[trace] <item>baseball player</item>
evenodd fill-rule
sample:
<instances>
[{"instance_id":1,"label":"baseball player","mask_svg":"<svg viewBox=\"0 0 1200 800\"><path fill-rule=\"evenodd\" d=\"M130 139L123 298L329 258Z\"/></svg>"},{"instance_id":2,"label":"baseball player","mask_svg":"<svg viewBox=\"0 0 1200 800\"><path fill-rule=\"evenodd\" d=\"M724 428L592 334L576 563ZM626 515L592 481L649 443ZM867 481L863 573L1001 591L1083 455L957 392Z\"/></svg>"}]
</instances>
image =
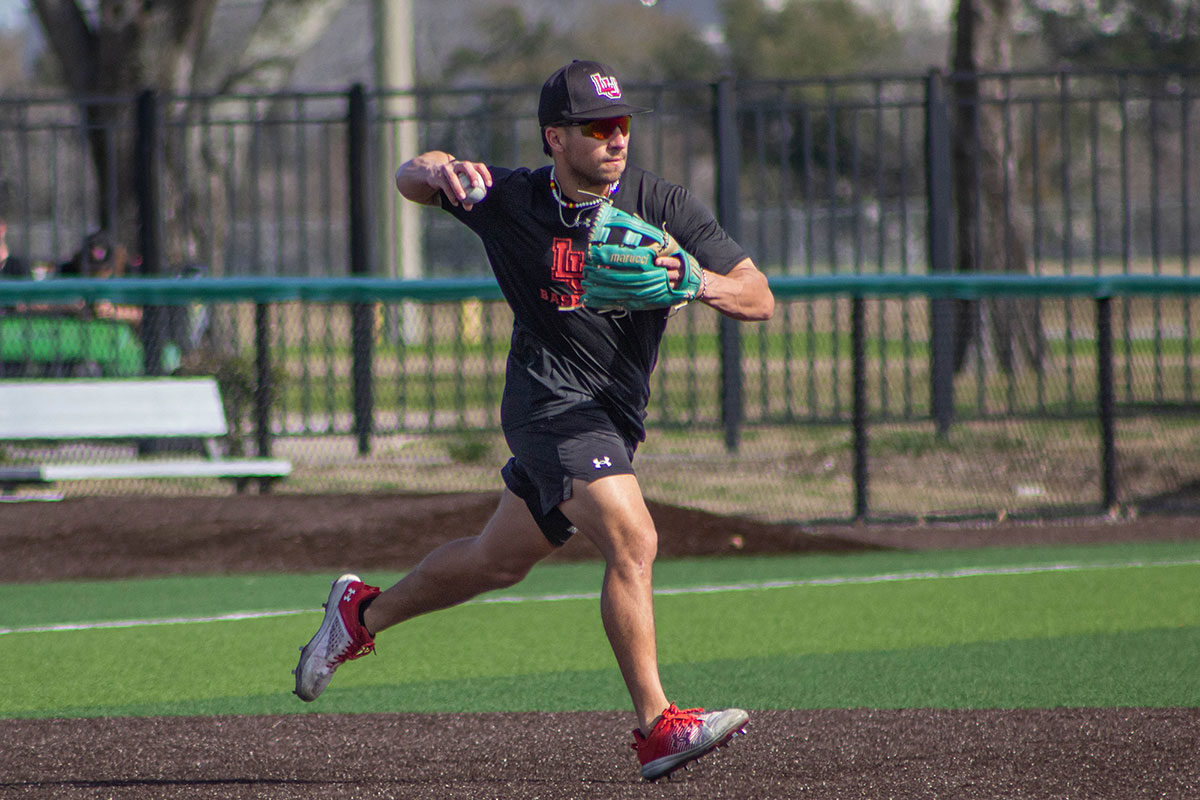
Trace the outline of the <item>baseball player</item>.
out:
<instances>
[{"instance_id":1,"label":"baseball player","mask_svg":"<svg viewBox=\"0 0 1200 800\"><path fill-rule=\"evenodd\" d=\"M498 167L431 150L402 164L396 174L397 189L409 201L442 207L479 236L514 319L501 411L502 427L512 456L500 472L505 486L494 515L479 534L441 545L400 581L384 592L348 574L334 581L321 627L303 650L296 672L296 695L315 701L341 663L373 651L375 635L401 622L519 582L534 565L577 534L596 545L606 564L600 603L601 618L638 719L633 742L644 779L655 780L726 743L749 723L744 710L681 709L667 699L658 668L651 583L658 536L631 462L643 439L650 376L671 308L698 301L736 320L769 320L775 303L765 277L704 205L683 188L627 163L633 119L648 110L625 103L617 76L602 62L576 60L555 72L542 87L538 111L543 148L553 164L536 169Z\"/></svg>"}]
</instances>

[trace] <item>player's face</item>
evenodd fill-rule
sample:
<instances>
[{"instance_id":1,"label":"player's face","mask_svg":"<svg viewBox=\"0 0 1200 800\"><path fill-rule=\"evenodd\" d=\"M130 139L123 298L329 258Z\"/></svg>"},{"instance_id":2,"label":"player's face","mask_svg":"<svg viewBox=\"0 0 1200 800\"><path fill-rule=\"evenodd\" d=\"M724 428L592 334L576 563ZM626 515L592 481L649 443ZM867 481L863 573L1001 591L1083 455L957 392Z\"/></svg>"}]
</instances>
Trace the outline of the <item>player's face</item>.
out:
<instances>
[{"instance_id":1,"label":"player's face","mask_svg":"<svg viewBox=\"0 0 1200 800\"><path fill-rule=\"evenodd\" d=\"M630 138L629 117L619 117L607 120L598 120L586 125L572 125L563 128L564 153L568 164L586 186L603 187L618 180L626 167L627 152Z\"/></svg>"}]
</instances>

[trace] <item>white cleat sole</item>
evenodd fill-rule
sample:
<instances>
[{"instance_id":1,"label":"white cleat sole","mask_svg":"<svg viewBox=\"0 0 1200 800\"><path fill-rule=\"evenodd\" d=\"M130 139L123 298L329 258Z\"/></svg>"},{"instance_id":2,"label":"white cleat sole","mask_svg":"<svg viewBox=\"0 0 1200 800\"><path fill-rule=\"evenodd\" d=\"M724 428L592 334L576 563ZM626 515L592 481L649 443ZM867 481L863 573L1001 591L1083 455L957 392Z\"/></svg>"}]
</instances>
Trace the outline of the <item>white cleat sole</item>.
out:
<instances>
[{"instance_id":1,"label":"white cleat sole","mask_svg":"<svg viewBox=\"0 0 1200 800\"><path fill-rule=\"evenodd\" d=\"M294 693L304 702L312 702L322 693L332 675L332 670L326 678L309 689L303 685L301 668L308 658L311 652L319 643L328 641L331 626L339 622L339 602L347 584L361 580L357 575L347 573L334 580L327 600L323 605L325 612L321 626L305 646L300 648L301 656L296 668L292 672L295 677Z\"/></svg>"}]
</instances>

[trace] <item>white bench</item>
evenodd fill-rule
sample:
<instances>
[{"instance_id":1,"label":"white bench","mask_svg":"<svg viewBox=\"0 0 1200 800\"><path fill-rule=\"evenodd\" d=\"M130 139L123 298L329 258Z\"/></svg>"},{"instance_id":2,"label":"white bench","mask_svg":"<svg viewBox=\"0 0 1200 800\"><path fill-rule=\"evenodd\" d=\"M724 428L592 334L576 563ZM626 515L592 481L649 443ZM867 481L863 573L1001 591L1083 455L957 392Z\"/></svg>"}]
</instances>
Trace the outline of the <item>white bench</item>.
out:
<instances>
[{"instance_id":1,"label":"white bench","mask_svg":"<svg viewBox=\"0 0 1200 800\"><path fill-rule=\"evenodd\" d=\"M41 442L62 443L141 440L202 440L207 457L136 457L132 460L73 463L20 464L0 462L0 488L9 493L19 484L48 484L60 481L84 480L204 477L234 480L240 492L250 480L259 480L260 491L291 472L290 461L267 458L230 458L222 455L218 439L229 432L215 378L184 378L28 380L0 380L0 442L17 442L29 447Z\"/></svg>"}]
</instances>

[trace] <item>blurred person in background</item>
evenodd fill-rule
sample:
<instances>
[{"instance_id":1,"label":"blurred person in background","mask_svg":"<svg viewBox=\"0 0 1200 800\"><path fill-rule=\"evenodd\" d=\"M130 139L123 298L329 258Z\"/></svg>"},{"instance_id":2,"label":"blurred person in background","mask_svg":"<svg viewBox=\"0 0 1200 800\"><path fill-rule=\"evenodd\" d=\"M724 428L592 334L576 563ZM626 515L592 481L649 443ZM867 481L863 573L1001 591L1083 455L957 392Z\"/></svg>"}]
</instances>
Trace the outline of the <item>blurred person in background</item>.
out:
<instances>
[{"instance_id":1,"label":"blurred person in background","mask_svg":"<svg viewBox=\"0 0 1200 800\"><path fill-rule=\"evenodd\" d=\"M26 279L31 277L31 272L29 266L22 258L13 254L7 241L7 220L0 216L0 279Z\"/></svg>"},{"instance_id":2,"label":"blurred person in background","mask_svg":"<svg viewBox=\"0 0 1200 800\"><path fill-rule=\"evenodd\" d=\"M97 231L87 236L80 250L68 261L58 267L58 276L65 278L88 278L103 279L124 277L128 271L136 274L141 262L120 245L113 245L109 236L104 231ZM99 319L115 319L136 327L140 325L142 317L142 307L130 305L117 305L107 300L99 300L93 303L76 306L76 312L83 316Z\"/></svg>"}]
</instances>

